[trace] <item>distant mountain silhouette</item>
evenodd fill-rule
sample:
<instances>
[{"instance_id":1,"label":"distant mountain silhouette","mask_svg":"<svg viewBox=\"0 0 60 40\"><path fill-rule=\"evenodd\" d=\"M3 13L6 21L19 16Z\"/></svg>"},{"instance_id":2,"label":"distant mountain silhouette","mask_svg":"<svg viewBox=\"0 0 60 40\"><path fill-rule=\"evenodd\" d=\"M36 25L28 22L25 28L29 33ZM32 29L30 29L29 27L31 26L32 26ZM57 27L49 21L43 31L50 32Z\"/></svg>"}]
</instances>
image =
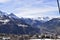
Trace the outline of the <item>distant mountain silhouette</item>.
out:
<instances>
[{"instance_id":1,"label":"distant mountain silhouette","mask_svg":"<svg viewBox=\"0 0 60 40\"><path fill-rule=\"evenodd\" d=\"M49 20L49 17L47 17L45 18L45 17L43 18L44 20L38 20L38 19L37 20L34 20L29 18L20 18L15 15L12 13L11 14L7 14L7 13L0 11L0 33L6 33L6 34L37 34L37 33L40 34L40 33L50 33L51 34L51 33L54 33L54 34L60 34L60 18L53 18L51 20ZM40 19L40 18L39 18ZM45 21L44 21L45 20ZM47 20L47 21L46 21Z\"/></svg>"},{"instance_id":2,"label":"distant mountain silhouette","mask_svg":"<svg viewBox=\"0 0 60 40\"><path fill-rule=\"evenodd\" d=\"M5 13L1 12L0 13L2 16L0 16L0 33L1 33L14 34L34 34L39 33L39 28L32 27L32 26L25 22L25 20L21 18L19 18L13 14L5 15L3 14Z\"/></svg>"},{"instance_id":3,"label":"distant mountain silhouette","mask_svg":"<svg viewBox=\"0 0 60 40\"><path fill-rule=\"evenodd\" d=\"M47 28L44 30L48 30L45 32L55 33L56 34L60 34L60 18L53 18L53 19L44 23L43 26L43 27Z\"/></svg>"}]
</instances>

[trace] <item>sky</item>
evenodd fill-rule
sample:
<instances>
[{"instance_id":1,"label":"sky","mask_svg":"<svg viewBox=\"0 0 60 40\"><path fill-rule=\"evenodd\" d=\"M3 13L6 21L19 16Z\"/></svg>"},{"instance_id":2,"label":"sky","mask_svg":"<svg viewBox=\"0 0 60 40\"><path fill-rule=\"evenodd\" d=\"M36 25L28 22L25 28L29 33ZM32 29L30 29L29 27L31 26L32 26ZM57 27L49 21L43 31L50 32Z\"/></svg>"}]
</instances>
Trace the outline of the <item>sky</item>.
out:
<instances>
[{"instance_id":1,"label":"sky","mask_svg":"<svg viewBox=\"0 0 60 40\"><path fill-rule=\"evenodd\" d=\"M8 14L13 13L19 17L34 18L37 17L46 17L47 16L52 17L56 17L60 16L59 11L58 13L57 0L0 0L0 10L8 13ZM59 1L60 1L60 0L59 0Z\"/></svg>"}]
</instances>

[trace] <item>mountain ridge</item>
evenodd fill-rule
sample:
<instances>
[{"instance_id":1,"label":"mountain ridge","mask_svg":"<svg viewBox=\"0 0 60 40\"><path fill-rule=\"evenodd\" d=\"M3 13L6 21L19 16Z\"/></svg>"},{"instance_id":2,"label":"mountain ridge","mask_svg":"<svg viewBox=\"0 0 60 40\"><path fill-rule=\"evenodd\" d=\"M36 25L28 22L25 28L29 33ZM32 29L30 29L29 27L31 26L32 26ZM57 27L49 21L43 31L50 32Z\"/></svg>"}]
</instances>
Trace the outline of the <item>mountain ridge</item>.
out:
<instances>
[{"instance_id":1,"label":"mountain ridge","mask_svg":"<svg viewBox=\"0 0 60 40\"><path fill-rule=\"evenodd\" d=\"M4 14L4 12L0 12L1 13L1 16L0 16L0 33L8 33L8 34L11 33L11 34L37 34L38 33L38 34L41 34L41 33L48 33L49 32L49 33L59 34L60 35L60 31L59 30L60 30L60 18L52 18L51 20L49 17L46 17L46 18L45 17L41 17L44 18L44 20L40 20L41 18L39 17L39 20L36 19L24 18L22 17L22 18L20 18L13 14L10 15L9 13L8 15ZM2 15L3 14L3 15ZM9 16L10 16L10 17ZM49 20L50 19L50 20Z\"/></svg>"}]
</instances>

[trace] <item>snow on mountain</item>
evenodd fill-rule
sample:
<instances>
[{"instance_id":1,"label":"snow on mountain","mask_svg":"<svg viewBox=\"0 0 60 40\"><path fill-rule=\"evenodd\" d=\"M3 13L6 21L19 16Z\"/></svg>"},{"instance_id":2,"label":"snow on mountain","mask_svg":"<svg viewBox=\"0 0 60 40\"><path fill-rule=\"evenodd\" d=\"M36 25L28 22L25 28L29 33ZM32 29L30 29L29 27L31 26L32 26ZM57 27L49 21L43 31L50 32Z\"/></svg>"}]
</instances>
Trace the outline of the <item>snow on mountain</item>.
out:
<instances>
[{"instance_id":1,"label":"snow on mountain","mask_svg":"<svg viewBox=\"0 0 60 40\"><path fill-rule=\"evenodd\" d=\"M44 22L48 21L52 19L51 17L37 17L32 19L40 21Z\"/></svg>"},{"instance_id":2,"label":"snow on mountain","mask_svg":"<svg viewBox=\"0 0 60 40\"><path fill-rule=\"evenodd\" d=\"M56 33L56 30L58 34L60 34L59 29L60 31L60 18L48 17L44 17L32 18L34 19L30 18L20 18L13 14L14 13L8 14L4 12L0 11L0 33L9 33L20 34L30 34L28 33L34 34L42 32L45 32ZM42 31L41 32L41 30L42 30ZM18 33L17 32L18 30Z\"/></svg>"},{"instance_id":3,"label":"snow on mountain","mask_svg":"<svg viewBox=\"0 0 60 40\"><path fill-rule=\"evenodd\" d=\"M6 20L0 20L0 22L9 22L9 19L4 19Z\"/></svg>"},{"instance_id":4,"label":"snow on mountain","mask_svg":"<svg viewBox=\"0 0 60 40\"><path fill-rule=\"evenodd\" d=\"M26 19L25 21L23 17L23 19L19 18L12 13L7 15L7 13L5 14L4 12L0 11L0 33L6 33L17 34L30 34L28 33L33 34L39 33L39 28L37 28L33 27L26 22L25 23ZM17 33L17 32L18 32L19 33Z\"/></svg>"},{"instance_id":5,"label":"snow on mountain","mask_svg":"<svg viewBox=\"0 0 60 40\"><path fill-rule=\"evenodd\" d=\"M1 17L5 15L7 16L8 14L5 12L0 11L0 15Z\"/></svg>"},{"instance_id":6,"label":"snow on mountain","mask_svg":"<svg viewBox=\"0 0 60 40\"><path fill-rule=\"evenodd\" d=\"M16 14L11 13L8 15L11 19L11 17L14 18L20 18L15 15Z\"/></svg>"}]
</instances>

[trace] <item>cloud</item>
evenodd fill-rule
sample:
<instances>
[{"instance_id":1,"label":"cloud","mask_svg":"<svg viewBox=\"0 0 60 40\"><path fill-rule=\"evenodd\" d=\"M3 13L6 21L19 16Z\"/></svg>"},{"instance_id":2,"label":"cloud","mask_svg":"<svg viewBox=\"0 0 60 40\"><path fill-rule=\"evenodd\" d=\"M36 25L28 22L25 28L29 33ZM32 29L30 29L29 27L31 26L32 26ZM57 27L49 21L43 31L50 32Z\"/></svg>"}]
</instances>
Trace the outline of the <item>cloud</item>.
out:
<instances>
[{"instance_id":1,"label":"cloud","mask_svg":"<svg viewBox=\"0 0 60 40\"><path fill-rule=\"evenodd\" d=\"M15 9L14 12L16 15L20 17L32 17L45 16L43 15L47 16L46 15L52 16L52 13L54 17L57 13L56 13L58 9L57 6L56 0L52 0L54 1L50 0L49 1L47 0L28 0L30 1L26 0L21 1L23 2L20 1L23 6ZM17 13L18 14L16 14L16 13Z\"/></svg>"},{"instance_id":2,"label":"cloud","mask_svg":"<svg viewBox=\"0 0 60 40\"><path fill-rule=\"evenodd\" d=\"M59 10L55 7L47 7L43 8L44 7L40 8L17 8L15 11L15 13L18 13L16 15L20 17L34 17L32 16L36 17L35 16L45 15L46 13L53 12Z\"/></svg>"},{"instance_id":3,"label":"cloud","mask_svg":"<svg viewBox=\"0 0 60 40\"><path fill-rule=\"evenodd\" d=\"M15 13L18 17L33 17L37 16L38 17L39 16L48 15L52 16L51 15L55 13L56 16L57 13L56 13L58 9L57 6L56 0L11 0L13 1L10 0L1 0L0 3L4 3L8 2L5 6L5 3L4 6L0 8L1 9L6 11ZM12 1L10 2L8 1ZM54 15L53 15L53 16L54 16Z\"/></svg>"},{"instance_id":4,"label":"cloud","mask_svg":"<svg viewBox=\"0 0 60 40\"><path fill-rule=\"evenodd\" d=\"M0 0L0 3L5 3L10 1L12 0Z\"/></svg>"}]
</instances>

